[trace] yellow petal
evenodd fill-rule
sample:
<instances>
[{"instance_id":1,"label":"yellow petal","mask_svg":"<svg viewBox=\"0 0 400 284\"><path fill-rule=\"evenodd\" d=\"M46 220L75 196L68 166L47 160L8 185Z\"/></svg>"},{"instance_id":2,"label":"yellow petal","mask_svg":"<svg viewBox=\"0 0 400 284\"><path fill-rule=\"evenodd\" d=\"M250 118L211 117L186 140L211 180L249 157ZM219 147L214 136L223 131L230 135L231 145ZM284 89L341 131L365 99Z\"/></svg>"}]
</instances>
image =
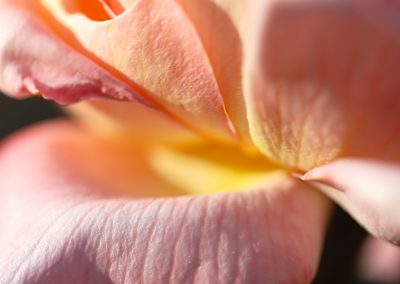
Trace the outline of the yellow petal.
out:
<instances>
[{"instance_id":1,"label":"yellow petal","mask_svg":"<svg viewBox=\"0 0 400 284\"><path fill-rule=\"evenodd\" d=\"M269 162L264 157L257 155L253 156L248 153L241 152L240 149L226 146L219 146L207 144L195 144L190 146L175 148L157 147L150 156L150 162L158 174L179 188L184 189L192 194L207 194L230 191L240 191L246 188L257 188L269 181L281 177L287 176L286 171L280 167Z\"/></svg>"}]
</instances>

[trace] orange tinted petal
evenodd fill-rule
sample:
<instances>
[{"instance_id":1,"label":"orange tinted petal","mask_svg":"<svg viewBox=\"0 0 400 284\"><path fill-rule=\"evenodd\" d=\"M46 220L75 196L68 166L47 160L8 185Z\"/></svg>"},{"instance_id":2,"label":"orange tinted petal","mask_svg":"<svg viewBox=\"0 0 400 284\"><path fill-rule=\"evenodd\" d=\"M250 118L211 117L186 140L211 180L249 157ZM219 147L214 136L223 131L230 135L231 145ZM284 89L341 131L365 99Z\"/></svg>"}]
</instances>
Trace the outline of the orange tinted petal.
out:
<instances>
[{"instance_id":1,"label":"orange tinted petal","mask_svg":"<svg viewBox=\"0 0 400 284\"><path fill-rule=\"evenodd\" d=\"M81 100L91 99L92 101L80 104L73 109L79 109L79 117L99 131L124 137L136 143L162 142L175 143L185 143L199 138L191 131L162 111L138 94L139 90L133 87L104 66L98 64L66 44L52 33L41 19L36 16L41 14L37 2L15 1L2 1L0 12L1 29L0 38L0 88L8 95L19 97L26 97L30 95L42 95L59 103L74 103ZM111 98L124 101L124 103L114 102L110 100L93 100L98 97ZM90 105L87 109L81 105Z\"/></svg>"},{"instance_id":2,"label":"orange tinted petal","mask_svg":"<svg viewBox=\"0 0 400 284\"><path fill-rule=\"evenodd\" d=\"M400 111L400 82L399 78L400 54L400 24L398 20L399 10L388 1L298 1L287 0L283 1L266 1L254 11L253 29L245 43L245 90L249 111L250 128L254 141L267 156L291 166L306 169L330 161L339 156L355 155L360 156L400 160L400 133L399 129Z\"/></svg>"},{"instance_id":3,"label":"orange tinted petal","mask_svg":"<svg viewBox=\"0 0 400 284\"><path fill-rule=\"evenodd\" d=\"M34 2L26 3L22 6L17 5L20 1L13 2L3 1L0 5L0 31L0 87L7 94L18 97L41 94L47 98L53 99L60 103L72 103L84 99L96 97L106 97L121 100L135 100L150 106L145 100L125 84L103 69L72 49L54 36L50 30L39 19L32 16L31 12L37 11L37 6Z\"/></svg>"},{"instance_id":4,"label":"orange tinted petal","mask_svg":"<svg viewBox=\"0 0 400 284\"><path fill-rule=\"evenodd\" d=\"M169 113L200 130L214 136L231 139L232 131L230 123L225 113L224 104L210 64L195 30L179 6L173 1L145 1L141 0L137 1L122 14L111 20L103 22L94 21L84 14L69 13L62 1L48 1L42 0L44 7L54 16L54 20L65 26L85 49L94 55L98 59L115 69L137 85L142 87L141 94L146 97L156 102ZM52 25L62 37L71 44L78 44L72 42L71 38L55 22L48 18Z\"/></svg>"},{"instance_id":5,"label":"orange tinted petal","mask_svg":"<svg viewBox=\"0 0 400 284\"><path fill-rule=\"evenodd\" d=\"M103 6L110 16L114 17L124 12L125 8L124 7L120 2L119 0L99 0ZM81 0L80 2L82 2ZM85 1L84 3L86 3Z\"/></svg>"},{"instance_id":6,"label":"orange tinted petal","mask_svg":"<svg viewBox=\"0 0 400 284\"><path fill-rule=\"evenodd\" d=\"M83 1L67 0L63 0L66 9L71 13L83 13L87 15L92 19L100 21L108 20L111 16L108 12L110 11L109 5L106 5L105 1L103 3L97 0L91 1Z\"/></svg>"}]
</instances>

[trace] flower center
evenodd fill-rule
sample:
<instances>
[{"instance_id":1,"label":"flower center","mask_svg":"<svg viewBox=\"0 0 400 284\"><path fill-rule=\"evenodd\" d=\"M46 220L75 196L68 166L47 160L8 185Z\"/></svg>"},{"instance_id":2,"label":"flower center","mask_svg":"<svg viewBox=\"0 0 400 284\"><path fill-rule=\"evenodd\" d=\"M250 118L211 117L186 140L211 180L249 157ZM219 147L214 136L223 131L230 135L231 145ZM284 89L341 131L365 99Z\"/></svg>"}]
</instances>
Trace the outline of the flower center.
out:
<instances>
[{"instance_id":1,"label":"flower center","mask_svg":"<svg viewBox=\"0 0 400 284\"><path fill-rule=\"evenodd\" d=\"M158 174L172 184L185 191L189 194L207 194L223 192L239 191L260 188L271 179L279 177L288 174L288 170L280 166L269 161L262 155L253 153L253 154L243 152L239 148L223 145L200 143L200 144L177 148L165 147L158 147L150 154L149 159L150 163Z\"/></svg>"}]
</instances>

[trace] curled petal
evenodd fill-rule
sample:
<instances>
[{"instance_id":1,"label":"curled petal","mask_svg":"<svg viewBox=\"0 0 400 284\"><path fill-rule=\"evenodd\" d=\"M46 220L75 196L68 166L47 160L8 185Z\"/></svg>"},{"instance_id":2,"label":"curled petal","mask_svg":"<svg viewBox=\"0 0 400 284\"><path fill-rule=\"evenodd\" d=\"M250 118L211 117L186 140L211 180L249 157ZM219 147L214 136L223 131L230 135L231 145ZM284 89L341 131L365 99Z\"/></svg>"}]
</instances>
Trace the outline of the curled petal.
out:
<instances>
[{"instance_id":1,"label":"curled petal","mask_svg":"<svg viewBox=\"0 0 400 284\"><path fill-rule=\"evenodd\" d=\"M1 20L0 47L0 88L9 95L22 98L32 95L41 95L62 104L69 104L90 98L90 102L85 102L73 107L75 114L91 127L95 127L100 132L124 137L136 143L142 143L152 141L175 143L179 141L184 143L196 139L191 131L139 95L139 91L116 76L83 54L78 52L60 39L36 16L32 15L33 11L40 14L36 2L14 1L1 1L0 6Z\"/></svg>"},{"instance_id":2,"label":"curled petal","mask_svg":"<svg viewBox=\"0 0 400 284\"><path fill-rule=\"evenodd\" d=\"M400 244L400 211L399 207L400 197L400 164L362 159L352 159L342 159L314 169L306 173L303 178L304 180L321 183L319 187L342 206L373 234L378 237L392 242L398 245Z\"/></svg>"},{"instance_id":3,"label":"curled petal","mask_svg":"<svg viewBox=\"0 0 400 284\"><path fill-rule=\"evenodd\" d=\"M164 1L154 0L149 1L140 0L136 1L121 14L114 18L104 21L99 21L84 10L79 10L79 6L74 4L82 1L41 0L41 4L44 12L41 16L55 31L58 35L76 49L82 49L94 60L99 63L106 64L119 78L123 77L125 82L133 84L132 88L140 86L140 94L147 99L155 103L158 107L183 123L216 138L231 140L234 135L234 131L226 114L222 97L212 69L201 42L193 26L178 4L171 0Z\"/></svg>"},{"instance_id":4,"label":"curled petal","mask_svg":"<svg viewBox=\"0 0 400 284\"><path fill-rule=\"evenodd\" d=\"M151 104L138 95L128 86L103 69L72 49L62 41L56 38L52 32L38 19L32 16L29 12L6 1L1 1L0 6L1 11L0 24L0 88L8 94L18 97L26 97L30 95L42 95L63 104L76 102L80 100L96 97L106 97L121 100L136 100L151 107ZM33 5L24 8L36 9Z\"/></svg>"},{"instance_id":5,"label":"curled petal","mask_svg":"<svg viewBox=\"0 0 400 284\"><path fill-rule=\"evenodd\" d=\"M0 152L0 228L3 233L0 237L1 282L80 283L97 283L106 282L129 283L139 281L151 283L215 282L224 283L240 282L245 283L310 283L316 268L327 214L327 202L321 194L299 181L286 177L276 179L254 191L206 196L190 196L175 198L136 198L145 195L153 195L146 190L166 186L148 167L144 167L140 155L123 152L121 147L115 147L88 134L80 128L66 123L53 123L34 128L8 140ZM130 188L130 198L126 193L123 189Z\"/></svg>"},{"instance_id":6,"label":"curled petal","mask_svg":"<svg viewBox=\"0 0 400 284\"><path fill-rule=\"evenodd\" d=\"M400 81L398 77L400 62L400 23L398 19L399 11L391 1L359 1L353 0L313 1L272 0L270 1L259 1L260 5L253 10L253 19L248 37L245 41L244 56L244 85L250 125L250 131L255 142L266 155L291 166L305 170L330 161L339 156L355 156L377 158L400 161L400 133L399 129L400 109Z\"/></svg>"}]
</instances>

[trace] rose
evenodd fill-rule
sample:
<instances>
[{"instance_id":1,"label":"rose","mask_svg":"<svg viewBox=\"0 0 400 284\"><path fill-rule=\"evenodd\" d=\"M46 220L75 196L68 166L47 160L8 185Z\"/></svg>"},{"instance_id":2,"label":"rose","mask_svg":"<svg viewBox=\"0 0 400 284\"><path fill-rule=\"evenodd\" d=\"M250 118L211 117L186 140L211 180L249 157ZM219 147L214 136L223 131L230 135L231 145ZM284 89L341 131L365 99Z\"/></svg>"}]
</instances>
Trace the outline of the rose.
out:
<instances>
[{"instance_id":1,"label":"rose","mask_svg":"<svg viewBox=\"0 0 400 284\"><path fill-rule=\"evenodd\" d=\"M313 184L337 201L373 234L396 243L399 235L398 192L399 181L398 92L400 88L396 73L400 59L395 6L389 2L365 1L332 1L328 3L277 1L134 1L100 1L90 5L81 1L40 1L33 3L22 1L1 1L3 34L0 43L1 87L9 94L21 97L38 93L62 103L70 103L90 98L107 97L127 102L92 100L71 110L91 125L114 142L102 142L84 131L65 125L45 126L25 135L26 144L12 139L2 156L4 173L15 173L16 153L23 153L34 161L34 166L24 165L31 187L11 177L4 180L4 187L42 193L27 204L48 204L36 215L24 207L22 194L9 193L1 200L19 200L7 212L33 218L18 224L20 229L33 222L32 230L39 237L23 239L18 242L31 247L49 228L48 215L59 220L55 228L71 227L74 222L83 224L64 233L73 240L72 245L59 234L47 233L40 247L29 252L14 254L13 263L5 269L11 276L22 259L31 259L17 276L21 279L53 280L80 267L88 267L91 276L119 281L139 279L154 281L216 278L229 283L236 274L242 280L308 282L315 268L326 214L324 199L314 190L305 188ZM147 212L147 201L129 200L125 207L118 200L98 201L99 196L108 194L119 196L130 191L130 196L169 194L164 180L148 183L155 176L166 178L176 186L195 193L226 190L239 185L241 189L260 188L265 190L219 196L172 199L157 199ZM237 229L233 225L246 227L236 248ZM195 237L204 225L217 230L217 239L211 229ZM113 165L113 171L99 167L103 160ZM57 249L39 257L40 249L49 249L54 245ZM290 176L294 171L308 183L301 183ZM108 230L101 226L107 218L113 221ZM164 190L145 194L144 188L159 188ZM102 238L96 238L93 227L104 233ZM71 206L76 206L61 218L59 214ZM157 259L172 259L174 255L178 260L159 263ZM84 153L87 161L80 166L79 157ZM249 259L261 263L260 268L250 264ZM78 264L70 260L84 255ZM156 266L161 275L150 274ZM190 211L190 202L200 213ZM59 157L54 157L50 149L56 149ZM143 129L141 123L154 122ZM134 257L123 252L132 252L140 256ZM171 247L173 238L179 248ZM54 189L58 190L56 198L51 195ZM71 136L68 146L62 142ZM220 244L219 238L224 238L225 247ZM223 270L214 271L217 263ZM129 168L137 171L133 178ZM269 225L263 224L265 219L271 220ZM201 266L204 261L212 265Z\"/></svg>"}]
</instances>

